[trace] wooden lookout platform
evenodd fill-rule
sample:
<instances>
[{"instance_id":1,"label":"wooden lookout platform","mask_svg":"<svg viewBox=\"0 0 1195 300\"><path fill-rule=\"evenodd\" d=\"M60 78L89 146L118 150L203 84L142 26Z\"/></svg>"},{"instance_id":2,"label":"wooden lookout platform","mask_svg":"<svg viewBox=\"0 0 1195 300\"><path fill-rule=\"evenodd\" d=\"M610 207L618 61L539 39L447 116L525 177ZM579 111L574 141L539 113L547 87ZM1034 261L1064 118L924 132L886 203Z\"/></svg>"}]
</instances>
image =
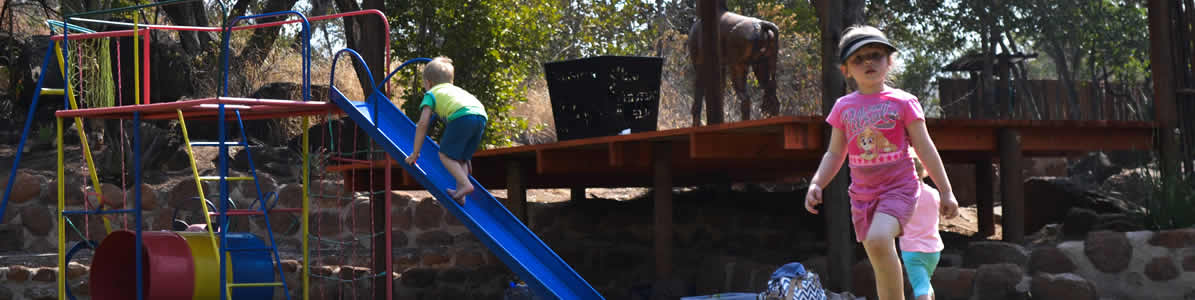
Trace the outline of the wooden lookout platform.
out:
<instances>
[{"instance_id":1,"label":"wooden lookout platform","mask_svg":"<svg viewBox=\"0 0 1195 300\"><path fill-rule=\"evenodd\" d=\"M650 187L654 189L656 275L665 277L670 273L672 252L672 187L735 182L798 182L813 174L825 150L827 124L822 117L778 117L769 119L575 140L481 151L474 156L475 176L486 188L508 190L507 208L526 221L526 189L531 188ZM1156 126L1153 122L1116 121L946 120L932 119L927 121L931 135L946 163L976 163L976 180L991 182L995 176L992 162L998 161L1001 169L1018 170L1023 157L1062 156L1094 151L1133 150L1153 149ZM424 189L393 162L377 161L331 166L328 171L345 172L346 190L384 190L387 186L383 176L368 176L368 172L391 171L389 189L410 190ZM1024 234L1024 197L1020 173L1009 173L1002 182L1004 239L1020 240ZM994 227L992 190L977 190L976 196L980 212L980 231L991 233ZM829 230L849 231L849 223L836 223L848 227ZM353 182L352 178L375 178Z\"/></svg>"}]
</instances>

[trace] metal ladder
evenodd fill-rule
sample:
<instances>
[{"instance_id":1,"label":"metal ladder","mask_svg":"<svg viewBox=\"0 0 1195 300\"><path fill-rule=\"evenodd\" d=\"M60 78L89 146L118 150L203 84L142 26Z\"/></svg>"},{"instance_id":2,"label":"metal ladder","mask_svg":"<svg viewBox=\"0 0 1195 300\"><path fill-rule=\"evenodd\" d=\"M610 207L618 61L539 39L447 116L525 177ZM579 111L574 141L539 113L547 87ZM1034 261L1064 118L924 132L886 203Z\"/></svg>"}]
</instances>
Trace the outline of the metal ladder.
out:
<instances>
[{"instance_id":1,"label":"metal ladder","mask_svg":"<svg viewBox=\"0 0 1195 300\"><path fill-rule=\"evenodd\" d=\"M190 142L183 111L176 110L183 135L200 200L204 211L204 218L208 234L215 251L220 254L220 299L231 299L232 288L259 287L282 287L286 299L290 299L289 292L281 266L280 259L269 220L268 214L272 205L267 205L269 196L263 196L252 158L240 111L234 110L241 137L241 142L228 142L225 132L226 110L224 103L218 107L219 142ZM275 275L282 281L255 283L234 283L228 269L231 252L269 252L273 261ZM231 216L262 216L269 239L269 246L253 248L228 248L227 234ZM256 209L228 209L229 194L228 181L253 181L256 188ZM217 176L199 176L192 147L219 147L219 163L217 167L219 171ZM242 147L246 154L250 176L228 177L228 147ZM219 183L220 199L217 208L218 212L209 212L202 182L215 181ZM219 243L212 225L211 216L219 217Z\"/></svg>"}]
</instances>

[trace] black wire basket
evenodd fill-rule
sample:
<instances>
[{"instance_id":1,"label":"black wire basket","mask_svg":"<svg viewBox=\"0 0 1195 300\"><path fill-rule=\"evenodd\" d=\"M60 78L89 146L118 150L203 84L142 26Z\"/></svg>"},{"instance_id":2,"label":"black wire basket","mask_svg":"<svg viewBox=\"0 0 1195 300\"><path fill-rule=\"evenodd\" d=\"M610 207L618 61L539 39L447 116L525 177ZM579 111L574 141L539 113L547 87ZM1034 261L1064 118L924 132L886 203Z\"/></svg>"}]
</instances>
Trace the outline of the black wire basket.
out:
<instances>
[{"instance_id":1,"label":"black wire basket","mask_svg":"<svg viewBox=\"0 0 1195 300\"><path fill-rule=\"evenodd\" d=\"M545 63L544 66L558 141L613 135L628 130L632 132L653 131L657 129L657 120L663 59L657 57L609 56L600 56L582 59Z\"/></svg>"}]
</instances>

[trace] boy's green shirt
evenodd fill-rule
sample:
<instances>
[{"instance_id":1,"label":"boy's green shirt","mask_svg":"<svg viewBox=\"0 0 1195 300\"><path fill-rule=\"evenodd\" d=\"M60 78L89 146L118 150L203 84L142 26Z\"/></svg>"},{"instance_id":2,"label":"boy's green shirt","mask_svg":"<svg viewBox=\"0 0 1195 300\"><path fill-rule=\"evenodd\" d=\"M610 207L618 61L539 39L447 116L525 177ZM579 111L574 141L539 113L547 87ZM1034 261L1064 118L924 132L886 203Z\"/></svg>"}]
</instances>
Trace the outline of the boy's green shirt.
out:
<instances>
[{"instance_id":1,"label":"boy's green shirt","mask_svg":"<svg viewBox=\"0 0 1195 300\"><path fill-rule=\"evenodd\" d=\"M426 92L424 97L420 105L420 110L425 106L430 106L436 114L442 117L446 123L466 115L476 115L489 119L482 104L474 95L450 83L443 83L434 86Z\"/></svg>"}]
</instances>

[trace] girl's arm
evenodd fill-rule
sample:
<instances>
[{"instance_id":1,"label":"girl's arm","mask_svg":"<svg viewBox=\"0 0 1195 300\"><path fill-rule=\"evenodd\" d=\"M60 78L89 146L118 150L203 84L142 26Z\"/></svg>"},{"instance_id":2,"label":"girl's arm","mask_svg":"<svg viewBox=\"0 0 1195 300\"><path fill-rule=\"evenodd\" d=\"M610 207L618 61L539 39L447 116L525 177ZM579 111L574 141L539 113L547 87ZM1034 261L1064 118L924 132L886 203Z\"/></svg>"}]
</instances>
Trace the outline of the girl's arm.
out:
<instances>
[{"instance_id":1,"label":"girl's arm","mask_svg":"<svg viewBox=\"0 0 1195 300\"><path fill-rule=\"evenodd\" d=\"M432 117L433 112L431 106L423 106L419 122L418 121L413 143L414 145L413 152L409 154L405 161L407 164L414 164L417 160L421 152L422 144L424 142Z\"/></svg>"},{"instance_id":2,"label":"girl's arm","mask_svg":"<svg viewBox=\"0 0 1195 300\"><path fill-rule=\"evenodd\" d=\"M840 169L842 164L846 157L845 148L845 137L843 131L837 128L833 128L827 151L824 155L815 174L811 180L809 188L806 195L805 204L807 211L814 214L818 214L818 210L813 207L822 203L822 188L830 182Z\"/></svg>"},{"instance_id":3,"label":"girl's arm","mask_svg":"<svg viewBox=\"0 0 1195 300\"><path fill-rule=\"evenodd\" d=\"M951 185L945 171L944 166L935 145L930 137L924 120L916 120L906 125L906 130L915 151L937 187L941 197L940 213L948 219L957 216L958 212L958 203L952 191Z\"/></svg>"}]
</instances>

